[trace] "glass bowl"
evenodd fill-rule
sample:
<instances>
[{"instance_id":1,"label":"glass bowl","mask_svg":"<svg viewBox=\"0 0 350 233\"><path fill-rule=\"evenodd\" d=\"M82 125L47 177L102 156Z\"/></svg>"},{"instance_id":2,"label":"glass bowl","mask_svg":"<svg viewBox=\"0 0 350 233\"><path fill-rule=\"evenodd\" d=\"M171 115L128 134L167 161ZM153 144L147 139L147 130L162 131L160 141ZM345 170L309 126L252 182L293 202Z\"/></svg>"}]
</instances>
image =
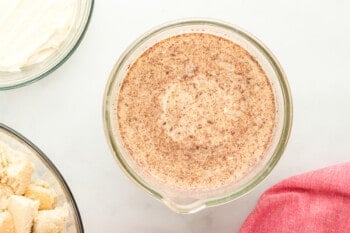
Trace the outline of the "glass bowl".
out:
<instances>
[{"instance_id":1,"label":"glass bowl","mask_svg":"<svg viewBox=\"0 0 350 233\"><path fill-rule=\"evenodd\" d=\"M173 210L180 213L192 213L208 207L226 203L233 200L237 199L251 190L265 178L272 170L280 158L286 146L291 131L292 119L292 103L290 91L286 77L280 65L277 60L267 48L257 39L243 30L229 24L214 20L202 19L187 19L168 23L150 31L137 40L125 51L117 62L112 71L106 87L103 105L103 118L106 137L114 156L126 174L137 184L143 189L162 202ZM165 186L153 181L145 176L142 171L133 161L127 151L124 147L118 129L118 124L116 114L117 108L116 104L121 84L131 64L144 52L158 42L167 38L186 33L207 33L219 36L230 40L239 45L250 53L258 62L265 72L272 86L274 92L277 110L275 128L270 145L266 152L264 157L254 169L242 179L238 182L220 187L213 190L203 191L184 192L173 190L169 186Z\"/></svg>"},{"instance_id":2,"label":"glass bowl","mask_svg":"<svg viewBox=\"0 0 350 233\"><path fill-rule=\"evenodd\" d=\"M83 233L84 231L82 222L79 211L73 196L69 188L64 179L60 173L54 165L44 153L27 139L23 136L17 132L10 128L0 123L0 141L6 144L12 149L16 151L22 152L27 156L28 160L34 164L35 170L33 174L33 178L41 179L48 183L54 189L58 196L58 205L60 206L64 204L67 208L69 213L67 220L66 233Z\"/></svg>"},{"instance_id":3,"label":"glass bowl","mask_svg":"<svg viewBox=\"0 0 350 233\"><path fill-rule=\"evenodd\" d=\"M85 33L91 17L94 3L94 0L77 0L78 2L74 26L72 28L67 37L60 46L59 49L43 61L42 62L25 67L23 67L21 71L15 72L4 72L0 71L0 90L6 90L21 87L30 84L43 78L55 70L67 60L72 54L78 46L83 37Z\"/></svg>"}]
</instances>

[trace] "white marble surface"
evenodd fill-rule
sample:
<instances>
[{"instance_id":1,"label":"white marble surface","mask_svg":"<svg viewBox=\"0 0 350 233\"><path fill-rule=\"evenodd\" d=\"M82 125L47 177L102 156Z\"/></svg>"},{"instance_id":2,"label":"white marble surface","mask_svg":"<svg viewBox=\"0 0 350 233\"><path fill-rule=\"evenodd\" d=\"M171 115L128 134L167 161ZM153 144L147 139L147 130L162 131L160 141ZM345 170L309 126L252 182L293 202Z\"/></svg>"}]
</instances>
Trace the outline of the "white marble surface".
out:
<instances>
[{"instance_id":1,"label":"white marble surface","mask_svg":"<svg viewBox=\"0 0 350 233\"><path fill-rule=\"evenodd\" d=\"M219 233L236 232L255 204L260 194L273 184L291 175L340 162L349 161L350 141L350 77L349 73L350 61L350 17L348 13L350 2L345 0L325 1L270 1L233 0L223 1L192 1L187 0L169 1L126 1L105 0L97 1L89 29L79 48L64 65L48 77L30 86L10 91L0 92L0 122L7 124L25 135L41 148L53 160L68 182L75 196L82 215L86 233L113 233L117 232L130 233ZM198 17L196 16L217 18L239 25L259 37L277 56L286 72L291 86L294 102L294 125L289 145L283 157L275 169L261 185L242 199L226 205L209 209L193 215L179 215L172 212L142 191L127 179L114 160L105 141L102 125L102 96L109 73L120 54L131 42L146 30L166 21L184 17Z\"/></svg>"}]
</instances>

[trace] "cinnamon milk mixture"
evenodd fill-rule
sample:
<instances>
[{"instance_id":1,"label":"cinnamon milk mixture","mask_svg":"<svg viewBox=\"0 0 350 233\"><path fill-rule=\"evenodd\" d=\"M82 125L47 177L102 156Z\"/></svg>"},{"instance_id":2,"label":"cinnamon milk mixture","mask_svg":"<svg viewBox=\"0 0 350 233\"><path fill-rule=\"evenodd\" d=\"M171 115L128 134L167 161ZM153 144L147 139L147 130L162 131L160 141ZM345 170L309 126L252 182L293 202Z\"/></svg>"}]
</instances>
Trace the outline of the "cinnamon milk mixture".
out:
<instances>
[{"instance_id":1,"label":"cinnamon milk mixture","mask_svg":"<svg viewBox=\"0 0 350 233\"><path fill-rule=\"evenodd\" d=\"M274 93L266 75L258 63L248 52L238 45L224 38L204 33L191 33L171 37L159 42L144 52L131 66L122 84L117 103L117 117L119 130L124 146L137 166L144 172L160 183L170 185L181 190L210 189L238 181L250 172L263 157L270 143L274 129L276 112Z\"/></svg>"}]
</instances>

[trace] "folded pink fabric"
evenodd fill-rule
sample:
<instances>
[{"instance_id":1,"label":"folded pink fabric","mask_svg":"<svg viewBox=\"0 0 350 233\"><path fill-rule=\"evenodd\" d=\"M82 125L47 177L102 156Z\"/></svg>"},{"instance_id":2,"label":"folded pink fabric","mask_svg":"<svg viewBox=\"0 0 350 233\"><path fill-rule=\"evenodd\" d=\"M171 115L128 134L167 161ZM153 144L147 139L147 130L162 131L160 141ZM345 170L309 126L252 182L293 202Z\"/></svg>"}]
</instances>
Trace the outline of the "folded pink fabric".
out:
<instances>
[{"instance_id":1,"label":"folded pink fabric","mask_svg":"<svg viewBox=\"0 0 350 233\"><path fill-rule=\"evenodd\" d=\"M312 233L350 233L350 163L346 163L303 174L289 178L274 186L265 192L260 199L255 209L248 217L239 232L244 233Z\"/></svg>"}]
</instances>

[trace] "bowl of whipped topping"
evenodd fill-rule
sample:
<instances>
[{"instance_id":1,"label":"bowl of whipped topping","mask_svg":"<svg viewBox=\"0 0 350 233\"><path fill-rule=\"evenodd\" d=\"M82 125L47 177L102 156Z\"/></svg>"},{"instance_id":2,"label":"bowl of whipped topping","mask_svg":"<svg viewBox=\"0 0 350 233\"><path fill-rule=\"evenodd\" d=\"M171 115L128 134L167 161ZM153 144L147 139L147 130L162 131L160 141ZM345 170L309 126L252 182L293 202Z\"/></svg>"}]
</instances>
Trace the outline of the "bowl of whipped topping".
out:
<instances>
[{"instance_id":1,"label":"bowl of whipped topping","mask_svg":"<svg viewBox=\"0 0 350 233\"><path fill-rule=\"evenodd\" d=\"M63 177L54 165L45 154L27 139L12 129L0 123L0 233L7 233L23 232L28 233L57 233L61 232L72 233L80 233L84 232L83 226L79 212L73 196Z\"/></svg>"},{"instance_id":2,"label":"bowl of whipped topping","mask_svg":"<svg viewBox=\"0 0 350 233\"><path fill-rule=\"evenodd\" d=\"M85 32L91 16L93 7L93 0L14 0L5 0L0 2L0 90L4 90L11 89L27 85L43 78L60 66L73 52L79 44Z\"/></svg>"}]
</instances>

